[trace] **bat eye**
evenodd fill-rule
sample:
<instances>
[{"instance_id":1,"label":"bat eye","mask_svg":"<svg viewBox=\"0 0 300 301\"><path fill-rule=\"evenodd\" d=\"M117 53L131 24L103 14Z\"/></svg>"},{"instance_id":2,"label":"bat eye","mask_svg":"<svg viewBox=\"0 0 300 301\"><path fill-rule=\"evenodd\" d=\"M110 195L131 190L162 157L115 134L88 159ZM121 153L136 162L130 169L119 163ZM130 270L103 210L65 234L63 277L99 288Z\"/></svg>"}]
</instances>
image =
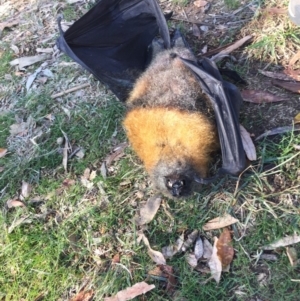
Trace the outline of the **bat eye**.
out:
<instances>
[{"instance_id":1,"label":"bat eye","mask_svg":"<svg viewBox=\"0 0 300 301\"><path fill-rule=\"evenodd\" d=\"M166 185L168 189L169 189L173 196L177 197L182 195L183 190L185 187L185 181L183 180L178 180L166 179Z\"/></svg>"}]
</instances>

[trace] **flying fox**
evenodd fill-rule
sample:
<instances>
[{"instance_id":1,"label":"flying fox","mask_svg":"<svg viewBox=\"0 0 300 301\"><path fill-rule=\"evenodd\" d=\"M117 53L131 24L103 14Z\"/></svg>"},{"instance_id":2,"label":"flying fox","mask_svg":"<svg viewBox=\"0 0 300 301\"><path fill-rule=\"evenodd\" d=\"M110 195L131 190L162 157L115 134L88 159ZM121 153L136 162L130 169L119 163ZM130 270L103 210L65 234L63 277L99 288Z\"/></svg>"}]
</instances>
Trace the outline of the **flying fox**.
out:
<instances>
[{"instance_id":1,"label":"flying fox","mask_svg":"<svg viewBox=\"0 0 300 301\"><path fill-rule=\"evenodd\" d=\"M176 198L189 195L197 184L210 182L223 174L239 174L245 167L245 157L240 136L238 119L240 106L242 99L237 87L223 80L214 62L206 58L198 61L178 31L171 38L167 24L166 17L162 12L156 0L100 0L89 12L78 20L64 33L60 26L60 36L57 42L58 48L67 54L107 86L128 107L123 123L128 138L134 150L143 163L152 180L155 188L166 196ZM222 153L222 166L215 177L207 178L209 165L213 158L213 154L220 148Z\"/></svg>"}]
</instances>

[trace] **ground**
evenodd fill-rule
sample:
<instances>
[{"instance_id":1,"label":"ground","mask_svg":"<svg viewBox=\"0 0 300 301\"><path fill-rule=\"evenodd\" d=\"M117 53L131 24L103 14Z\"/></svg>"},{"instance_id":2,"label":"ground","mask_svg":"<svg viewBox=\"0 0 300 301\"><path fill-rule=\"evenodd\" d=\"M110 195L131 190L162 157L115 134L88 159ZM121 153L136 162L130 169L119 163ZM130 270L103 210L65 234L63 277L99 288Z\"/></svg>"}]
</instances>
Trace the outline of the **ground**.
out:
<instances>
[{"instance_id":1,"label":"ground","mask_svg":"<svg viewBox=\"0 0 300 301\"><path fill-rule=\"evenodd\" d=\"M218 63L220 67L226 67L237 71L248 85L238 85L241 91L249 89L270 92L283 101L272 103L256 103L244 102L241 112L241 122L250 133L255 142L258 158L239 179L224 177L214 184L206 186L189 198L174 201L163 198L158 212L150 223L142 227L153 249L158 250L175 242L182 233L185 238L195 229L199 230L200 236L212 242L214 236L220 236L221 230L203 231L203 226L208 220L229 213L240 221L230 227L233 238L234 256L229 273L223 273L218 285L204 272L207 265L201 261L194 270L187 262L183 252L166 261L172 267L176 280L175 290L166 290L166 278L149 276L156 265L150 258L144 245L138 242L140 228L133 221L140 208L154 193L142 165L127 144L121 123L125 109L109 91L91 75L56 49L55 43L58 33L56 18L60 14L64 16L63 29L67 28L95 4L85 1L2 1L0 7L0 200L1 207L0 228L0 300L84 300L77 295L81 291L90 292L95 300L100 300L140 281L153 282L157 288L136 300L243 300L247 301L270 300L299 300L299 264L290 265L289 250L284 247L263 251L262 247L284 237L299 233L299 149L300 139L296 131L255 141L256 137L268 130L293 124L293 119L300 111L299 95L274 86L271 78L264 76L259 70L278 72L285 70L300 47L300 29L291 23L287 16L287 1L271 1L208 0L206 6L200 1L178 0L161 0L160 4L164 12L173 11L173 17L169 22L170 30L179 27L196 55L208 56L213 50L250 34L254 37L247 45L239 48ZM23 68L9 63L18 58L43 55L39 61ZM65 94L54 95L75 87L80 89ZM299 244L293 244L290 248L299 253ZM293 67L297 72L298 66L297 60ZM69 156L64 153L69 146Z\"/></svg>"}]
</instances>

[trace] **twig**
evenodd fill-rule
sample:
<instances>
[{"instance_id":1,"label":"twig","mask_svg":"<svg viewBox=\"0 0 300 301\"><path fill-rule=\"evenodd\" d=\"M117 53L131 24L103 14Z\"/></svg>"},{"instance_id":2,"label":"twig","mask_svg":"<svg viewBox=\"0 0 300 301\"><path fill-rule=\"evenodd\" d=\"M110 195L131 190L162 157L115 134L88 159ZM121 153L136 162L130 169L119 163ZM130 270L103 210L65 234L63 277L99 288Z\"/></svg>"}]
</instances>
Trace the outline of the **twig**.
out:
<instances>
[{"instance_id":1,"label":"twig","mask_svg":"<svg viewBox=\"0 0 300 301\"><path fill-rule=\"evenodd\" d=\"M54 99L56 98L64 95L78 90L89 86L91 84L87 83L85 84L84 84L77 86L74 87L66 90L62 92L57 93L52 95L51 98Z\"/></svg>"},{"instance_id":2,"label":"twig","mask_svg":"<svg viewBox=\"0 0 300 301\"><path fill-rule=\"evenodd\" d=\"M199 25L213 26L212 24L197 22L191 21L187 19L177 18L179 17L173 17L172 15L171 19L177 21L185 22Z\"/></svg>"},{"instance_id":3,"label":"twig","mask_svg":"<svg viewBox=\"0 0 300 301\"><path fill-rule=\"evenodd\" d=\"M223 57L227 55L235 50L240 47L251 39L252 39L252 35L248 35L234 43L234 44L226 48L211 58L213 60L216 62L220 61L222 58Z\"/></svg>"}]
</instances>

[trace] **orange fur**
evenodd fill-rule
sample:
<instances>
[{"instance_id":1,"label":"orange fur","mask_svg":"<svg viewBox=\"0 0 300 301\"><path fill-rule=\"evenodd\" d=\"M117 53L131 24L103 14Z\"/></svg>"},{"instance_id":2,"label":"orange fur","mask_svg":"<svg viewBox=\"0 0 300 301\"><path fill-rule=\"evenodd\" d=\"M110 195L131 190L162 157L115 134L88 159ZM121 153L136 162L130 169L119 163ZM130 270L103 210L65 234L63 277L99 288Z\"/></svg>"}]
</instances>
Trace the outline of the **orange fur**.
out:
<instances>
[{"instance_id":1,"label":"orange fur","mask_svg":"<svg viewBox=\"0 0 300 301\"><path fill-rule=\"evenodd\" d=\"M139 84L136 84L134 88L131 92L128 99L127 100L126 102L128 106L129 105L135 101L135 100L140 98L141 97L146 93L149 86L149 82L148 82L147 78L141 78L138 83Z\"/></svg>"},{"instance_id":2,"label":"orange fur","mask_svg":"<svg viewBox=\"0 0 300 301\"><path fill-rule=\"evenodd\" d=\"M178 160L193 167L201 176L206 176L209 160L210 162L210 153L218 148L217 135L214 124L205 116L199 112L192 112L180 110L176 108L167 108L159 107L151 108L137 108L127 113L124 121L124 125L133 148L143 162L147 170L150 174L160 161L172 164L173 160Z\"/></svg>"}]
</instances>

